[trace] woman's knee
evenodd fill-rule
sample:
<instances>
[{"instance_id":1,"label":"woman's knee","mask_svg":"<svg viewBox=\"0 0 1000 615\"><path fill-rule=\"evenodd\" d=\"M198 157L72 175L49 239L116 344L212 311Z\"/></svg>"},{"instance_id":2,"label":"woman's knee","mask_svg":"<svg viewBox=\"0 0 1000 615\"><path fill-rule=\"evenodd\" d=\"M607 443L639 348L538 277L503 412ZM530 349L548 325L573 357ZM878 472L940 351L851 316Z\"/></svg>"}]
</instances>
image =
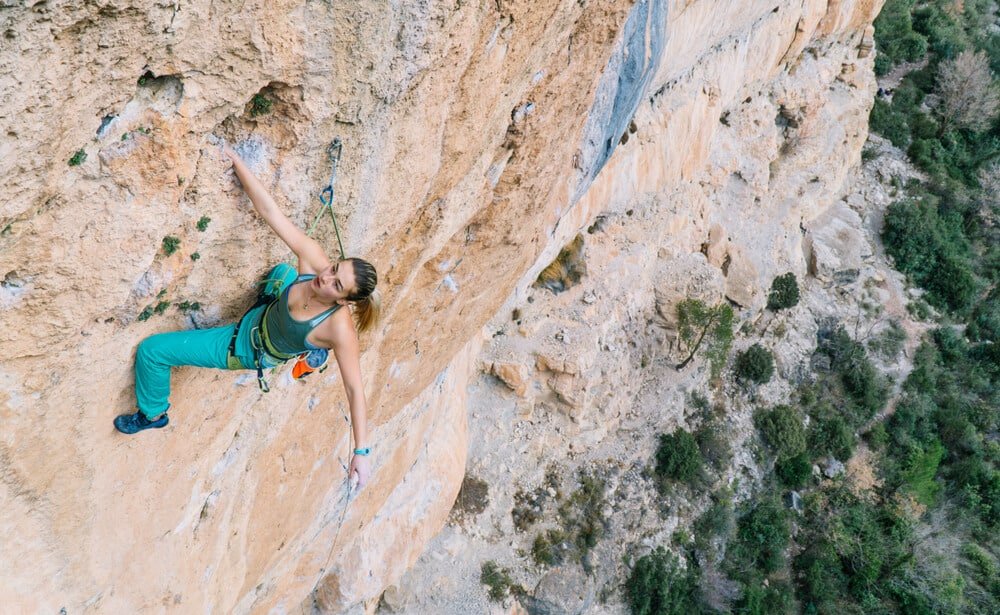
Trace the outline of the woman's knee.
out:
<instances>
[{"instance_id":1,"label":"woman's knee","mask_svg":"<svg viewBox=\"0 0 1000 615\"><path fill-rule=\"evenodd\" d=\"M158 334L145 338L137 347L136 361L147 362L156 362L161 355L165 345L169 343L166 334Z\"/></svg>"}]
</instances>

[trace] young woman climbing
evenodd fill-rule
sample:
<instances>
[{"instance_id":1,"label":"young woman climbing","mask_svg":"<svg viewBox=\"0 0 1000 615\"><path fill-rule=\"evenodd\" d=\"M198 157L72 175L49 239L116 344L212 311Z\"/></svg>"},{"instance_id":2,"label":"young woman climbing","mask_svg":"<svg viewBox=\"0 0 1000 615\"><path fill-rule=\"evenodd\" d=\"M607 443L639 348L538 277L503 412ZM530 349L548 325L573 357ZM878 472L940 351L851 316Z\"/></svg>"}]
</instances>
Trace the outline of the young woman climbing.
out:
<instances>
[{"instance_id":1,"label":"young woman climbing","mask_svg":"<svg viewBox=\"0 0 1000 615\"><path fill-rule=\"evenodd\" d=\"M135 387L138 409L136 413L117 416L113 424L122 433L133 434L146 429L165 427L168 423L170 368L181 365L228 369L267 369L303 353L320 349L332 350L339 366L349 405L355 446L349 469L350 476L361 486L366 482L370 472L367 456L370 452L366 427L367 408L360 368L360 349L357 332L372 328L378 318L380 307L376 271L370 263L358 258L348 258L331 262L320 245L286 217L261 183L233 150L224 146L223 153L231 161L236 174L256 211L298 258L298 275L273 302L250 309L239 322L224 327L157 334L146 339L138 345L135 363Z\"/></svg>"}]
</instances>

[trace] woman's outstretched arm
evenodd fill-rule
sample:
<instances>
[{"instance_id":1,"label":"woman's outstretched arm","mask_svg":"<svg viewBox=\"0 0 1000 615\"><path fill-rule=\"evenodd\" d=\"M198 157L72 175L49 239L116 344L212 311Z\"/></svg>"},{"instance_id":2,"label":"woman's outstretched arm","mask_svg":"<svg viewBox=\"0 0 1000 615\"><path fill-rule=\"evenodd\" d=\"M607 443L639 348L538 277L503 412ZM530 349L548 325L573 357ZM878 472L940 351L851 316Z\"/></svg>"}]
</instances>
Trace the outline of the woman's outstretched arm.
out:
<instances>
[{"instance_id":1,"label":"woman's outstretched arm","mask_svg":"<svg viewBox=\"0 0 1000 615\"><path fill-rule=\"evenodd\" d=\"M240 157L231 148L225 146L223 152L232 162L236 175L257 212L279 237L298 256L300 273L315 273L329 266L329 260L320 245L307 235L284 214L262 184L253 174Z\"/></svg>"},{"instance_id":2,"label":"woman's outstretched arm","mask_svg":"<svg viewBox=\"0 0 1000 615\"><path fill-rule=\"evenodd\" d=\"M338 319L335 323L330 343L339 367L344 385L350 411L355 448L365 448L369 445L367 431L367 405L360 367L360 347L352 319ZM352 455L349 472L352 476L356 473L359 487L364 486L370 476L370 468L367 456Z\"/></svg>"}]
</instances>

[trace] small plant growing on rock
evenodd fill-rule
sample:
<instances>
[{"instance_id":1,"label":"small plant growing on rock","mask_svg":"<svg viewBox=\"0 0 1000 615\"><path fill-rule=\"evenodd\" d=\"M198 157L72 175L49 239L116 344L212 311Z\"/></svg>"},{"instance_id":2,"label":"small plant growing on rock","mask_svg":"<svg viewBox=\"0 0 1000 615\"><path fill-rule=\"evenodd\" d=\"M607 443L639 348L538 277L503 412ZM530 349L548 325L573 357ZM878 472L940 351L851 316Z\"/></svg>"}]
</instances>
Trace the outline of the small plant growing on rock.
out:
<instances>
[{"instance_id":1,"label":"small plant growing on rock","mask_svg":"<svg viewBox=\"0 0 1000 615\"><path fill-rule=\"evenodd\" d=\"M73 154L73 156L69 159L68 164L70 166L80 166L87 158L87 154L82 148Z\"/></svg>"},{"instance_id":2,"label":"small plant growing on rock","mask_svg":"<svg viewBox=\"0 0 1000 615\"><path fill-rule=\"evenodd\" d=\"M499 602L505 598L509 593L513 593L519 596L527 592L519 585L515 585L508 569L502 568L494 561L490 560L482 564L481 571L480 582L488 587L488 595L491 600Z\"/></svg>"},{"instance_id":3,"label":"small plant growing on rock","mask_svg":"<svg viewBox=\"0 0 1000 615\"><path fill-rule=\"evenodd\" d=\"M777 311L795 306L799 301L800 296L798 284L794 273L790 272L783 275L776 277L772 282L768 297L767 308L773 311Z\"/></svg>"},{"instance_id":4,"label":"small plant growing on rock","mask_svg":"<svg viewBox=\"0 0 1000 615\"><path fill-rule=\"evenodd\" d=\"M199 252L193 252L190 256L191 261L196 261L200 259L200 257L201 257Z\"/></svg>"},{"instance_id":5,"label":"small plant growing on rock","mask_svg":"<svg viewBox=\"0 0 1000 615\"><path fill-rule=\"evenodd\" d=\"M770 351L758 344L754 344L737 356L735 364L735 371L738 379L761 384L767 383L772 378L774 371L774 365L773 356Z\"/></svg>"},{"instance_id":6,"label":"small plant growing on rock","mask_svg":"<svg viewBox=\"0 0 1000 615\"><path fill-rule=\"evenodd\" d=\"M868 348L873 352L887 359L891 360L896 358L902 350L907 339L906 331L902 327L896 320L892 320L887 328L868 341Z\"/></svg>"},{"instance_id":7,"label":"small plant growing on rock","mask_svg":"<svg viewBox=\"0 0 1000 615\"><path fill-rule=\"evenodd\" d=\"M176 252L179 247L180 243L180 239L174 236L165 236L162 240L162 248L165 254L169 256Z\"/></svg>"},{"instance_id":8,"label":"small plant growing on rock","mask_svg":"<svg viewBox=\"0 0 1000 615\"><path fill-rule=\"evenodd\" d=\"M251 100L251 104L250 113L251 117L255 117L267 114L271 111L272 101L262 94L258 93L253 96Z\"/></svg>"},{"instance_id":9,"label":"small plant growing on rock","mask_svg":"<svg viewBox=\"0 0 1000 615\"><path fill-rule=\"evenodd\" d=\"M711 421L704 424L695 432L694 436L703 460L717 471L722 472L728 464L732 457L732 450L723 425L717 421Z\"/></svg>"},{"instance_id":10,"label":"small plant growing on rock","mask_svg":"<svg viewBox=\"0 0 1000 615\"><path fill-rule=\"evenodd\" d=\"M186 300L177 304L177 308L182 312L187 313L193 311L199 311L201 307L199 302L191 302Z\"/></svg>"},{"instance_id":11,"label":"small plant growing on rock","mask_svg":"<svg viewBox=\"0 0 1000 615\"><path fill-rule=\"evenodd\" d=\"M550 566L559 564L563 562L572 549L572 546L566 533L560 529L556 528L539 534L536 537L532 547L532 556L535 562L540 565Z\"/></svg>"},{"instance_id":12,"label":"small plant growing on rock","mask_svg":"<svg viewBox=\"0 0 1000 615\"><path fill-rule=\"evenodd\" d=\"M702 550L708 550L718 538L724 546L735 529L735 516L731 490L723 488L712 494L712 503L695 521L692 527L695 545Z\"/></svg>"},{"instance_id":13,"label":"small plant growing on rock","mask_svg":"<svg viewBox=\"0 0 1000 615\"><path fill-rule=\"evenodd\" d=\"M149 305L144 308L140 313L137 318L140 321L145 321L149 319L153 315L154 311L153 306Z\"/></svg>"},{"instance_id":14,"label":"small plant growing on rock","mask_svg":"<svg viewBox=\"0 0 1000 615\"><path fill-rule=\"evenodd\" d=\"M546 497L545 489L539 489L533 492L527 492L523 490L519 490L514 497L514 506L511 512L513 524L517 531L525 531L532 525L541 519L543 510L543 503Z\"/></svg>"},{"instance_id":15,"label":"small plant growing on rock","mask_svg":"<svg viewBox=\"0 0 1000 615\"><path fill-rule=\"evenodd\" d=\"M168 309L172 302L166 301L159 301L153 309L156 314L161 315Z\"/></svg>"},{"instance_id":16,"label":"small plant growing on rock","mask_svg":"<svg viewBox=\"0 0 1000 615\"><path fill-rule=\"evenodd\" d=\"M605 503L604 491L605 483L603 479L582 471L579 478L580 487L567 498L559 507L559 515L566 534L571 537L577 554L582 558L592 549L603 536L606 528L606 522L602 513Z\"/></svg>"},{"instance_id":17,"label":"small plant growing on rock","mask_svg":"<svg viewBox=\"0 0 1000 615\"><path fill-rule=\"evenodd\" d=\"M692 434L684 430L678 430L670 434L661 434L659 446L656 452L654 474L660 481L661 491L666 485L667 481L676 481L690 484L702 476L703 472L704 461L695 438Z\"/></svg>"},{"instance_id":18,"label":"small plant growing on rock","mask_svg":"<svg viewBox=\"0 0 1000 615\"><path fill-rule=\"evenodd\" d=\"M207 229L208 226L211 221L211 218L207 216L202 216L198 221L196 225L198 231L203 232Z\"/></svg>"},{"instance_id":19,"label":"small plant growing on rock","mask_svg":"<svg viewBox=\"0 0 1000 615\"><path fill-rule=\"evenodd\" d=\"M455 522L460 523L467 519L471 519L483 512L489 503L489 486L485 481L467 473L464 478L457 497L450 514L450 519Z\"/></svg>"}]
</instances>

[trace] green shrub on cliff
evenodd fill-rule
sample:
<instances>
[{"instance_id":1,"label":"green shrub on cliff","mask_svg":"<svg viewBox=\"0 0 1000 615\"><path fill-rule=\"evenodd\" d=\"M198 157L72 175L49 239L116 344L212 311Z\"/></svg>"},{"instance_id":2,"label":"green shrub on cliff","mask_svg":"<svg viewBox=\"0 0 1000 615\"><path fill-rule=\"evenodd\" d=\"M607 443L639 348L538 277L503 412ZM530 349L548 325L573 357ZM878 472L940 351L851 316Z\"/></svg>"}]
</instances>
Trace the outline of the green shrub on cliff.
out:
<instances>
[{"instance_id":1,"label":"green shrub on cliff","mask_svg":"<svg viewBox=\"0 0 1000 615\"><path fill-rule=\"evenodd\" d=\"M786 405L780 405L768 410L761 410L755 413L754 418L755 424L768 444L779 459L788 459L803 453L806 449L806 433L802 418L796 410Z\"/></svg>"},{"instance_id":2,"label":"green shrub on cliff","mask_svg":"<svg viewBox=\"0 0 1000 615\"><path fill-rule=\"evenodd\" d=\"M770 381L774 372L774 361L772 353L767 349L758 344L754 344L737 355L734 366L736 375L739 380L752 382L758 384L764 384Z\"/></svg>"},{"instance_id":3,"label":"green shrub on cliff","mask_svg":"<svg viewBox=\"0 0 1000 615\"><path fill-rule=\"evenodd\" d=\"M800 296L799 289L796 277L791 271L775 278L772 282L767 301L767 308L773 311L777 311L793 307L798 304Z\"/></svg>"},{"instance_id":4,"label":"green shrub on cliff","mask_svg":"<svg viewBox=\"0 0 1000 615\"><path fill-rule=\"evenodd\" d=\"M704 475L704 462L697 442L694 436L682 428L672 433L660 435L660 441L656 454L654 472L655 476L660 479L661 486L665 487L668 481L675 481L692 484Z\"/></svg>"},{"instance_id":5,"label":"green shrub on cliff","mask_svg":"<svg viewBox=\"0 0 1000 615\"><path fill-rule=\"evenodd\" d=\"M894 65L899 63L917 61L927 53L927 39L921 34L914 31L911 13L915 0L887 0L874 24L876 48L875 70L877 75L883 75L889 72Z\"/></svg>"},{"instance_id":6,"label":"green shrub on cliff","mask_svg":"<svg viewBox=\"0 0 1000 615\"><path fill-rule=\"evenodd\" d=\"M632 615L688 615L704 612L701 603L698 576L692 563L682 569L677 557L658 546L653 552L638 559L635 564L625 585L625 598Z\"/></svg>"},{"instance_id":7,"label":"green shrub on cliff","mask_svg":"<svg viewBox=\"0 0 1000 615\"><path fill-rule=\"evenodd\" d=\"M940 212L936 196L924 193L915 198L908 199L891 204L887 211L882 236L888 254L893 258L896 268L911 277L914 282L928 291L927 298L932 305L956 311L968 309L977 296L979 286L973 271L970 246L962 229L962 221L957 215Z\"/></svg>"}]
</instances>

